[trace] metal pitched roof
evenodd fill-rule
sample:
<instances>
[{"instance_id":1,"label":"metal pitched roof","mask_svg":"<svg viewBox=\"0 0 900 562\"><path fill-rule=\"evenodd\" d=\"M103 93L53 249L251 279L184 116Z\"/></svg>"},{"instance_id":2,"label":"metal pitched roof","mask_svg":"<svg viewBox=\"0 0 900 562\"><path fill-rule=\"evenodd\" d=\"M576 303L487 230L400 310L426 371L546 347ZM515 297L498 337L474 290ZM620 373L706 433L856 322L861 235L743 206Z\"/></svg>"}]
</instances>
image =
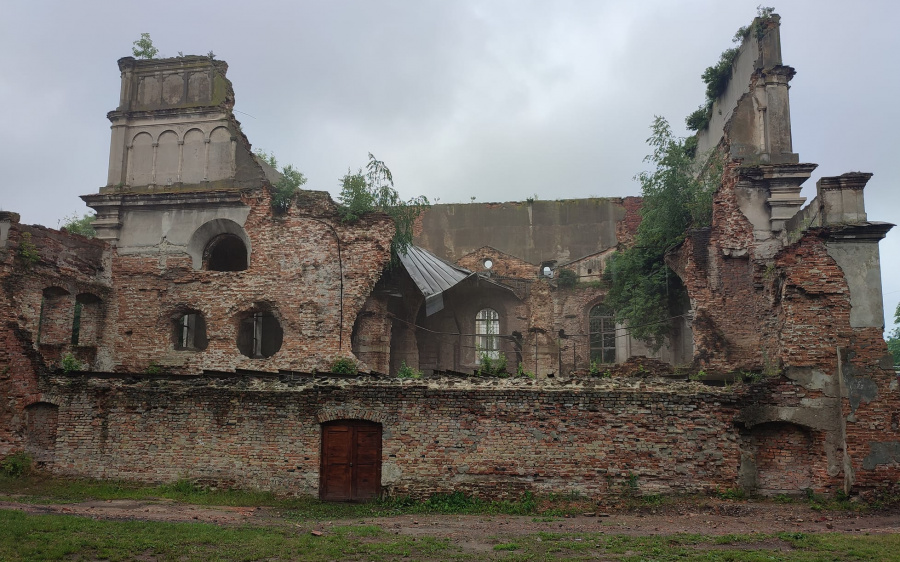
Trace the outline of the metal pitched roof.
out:
<instances>
[{"instance_id":1,"label":"metal pitched roof","mask_svg":"<svg viewBox=\"0 0 900 562\"><path fill-rule=\"evenodd\" d=\"M426 315L430 315L441 310L443 306L442 293L472 275L471 271L453 265L441 259L424 249L410 244L406 254L399 253L400 261L425 298L426 302Z\"/></svg>"}]
</instances>

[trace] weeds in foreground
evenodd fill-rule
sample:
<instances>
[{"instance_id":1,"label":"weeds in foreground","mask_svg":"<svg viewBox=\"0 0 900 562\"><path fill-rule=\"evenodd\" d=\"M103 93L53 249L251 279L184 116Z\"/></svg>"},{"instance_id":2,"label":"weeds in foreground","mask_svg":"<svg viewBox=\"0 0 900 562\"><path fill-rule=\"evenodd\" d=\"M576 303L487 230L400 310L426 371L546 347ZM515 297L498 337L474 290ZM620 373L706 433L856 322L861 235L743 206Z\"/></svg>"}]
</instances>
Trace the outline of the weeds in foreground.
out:
<instances>
[{"instance_id":1,"label":"weeds in foreground","mask_svg":"<svg viewBox=\"0 0 900 562\"><path fill-rule=\"evenodd\" d=\"M31 473L33 462L32 458L26 452L17 452L9 455L0 460L0 475L10 479L17 479L26 476Z\"/></svg>"},{"instance_id":2,"label":"weeds in foreground","mask_svg":"<svg viewBox=\"0 0 900 562\"><path fill-rule=\"evenodd\" d=\"M408 366L404 359L404 361L396 374L397 378L406 379L421 379L423 375L423 372L417 369Z\"/></svg>"}]
</instances>

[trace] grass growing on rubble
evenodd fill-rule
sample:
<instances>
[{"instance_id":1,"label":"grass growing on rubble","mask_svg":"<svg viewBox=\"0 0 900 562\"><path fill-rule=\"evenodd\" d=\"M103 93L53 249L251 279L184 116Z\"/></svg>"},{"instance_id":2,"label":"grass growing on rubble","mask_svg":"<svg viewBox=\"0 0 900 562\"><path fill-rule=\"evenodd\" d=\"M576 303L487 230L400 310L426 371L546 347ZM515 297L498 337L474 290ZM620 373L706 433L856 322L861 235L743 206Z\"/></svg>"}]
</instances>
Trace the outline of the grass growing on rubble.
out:
<instances>
[{"instance_id":1,"label":"grass growing on rubble","mask_svg":"<svg viewBox=\"0 0 900 562\"><path fill-rule=\"evenodd\" d=\"M311 534L309 525L260 527L224 527L201 523L172 523L137 521L107 521L71 516L26 514L18 511L0 510L0 559L13 561L32 560L123 560L142 559L198 561L265 560L394 560L398 559L437 560L565 560L604 559L628 561L649 560L661 561L866 560L900 561L900 534L859 535L790 533L711 536L688 534L629 536L604 533L562 533L542 532L485 538L480 552L452 539L420 534L414 536L394 534L376 525L323 525L318 535Z\"/></svg>"}]
</instances>

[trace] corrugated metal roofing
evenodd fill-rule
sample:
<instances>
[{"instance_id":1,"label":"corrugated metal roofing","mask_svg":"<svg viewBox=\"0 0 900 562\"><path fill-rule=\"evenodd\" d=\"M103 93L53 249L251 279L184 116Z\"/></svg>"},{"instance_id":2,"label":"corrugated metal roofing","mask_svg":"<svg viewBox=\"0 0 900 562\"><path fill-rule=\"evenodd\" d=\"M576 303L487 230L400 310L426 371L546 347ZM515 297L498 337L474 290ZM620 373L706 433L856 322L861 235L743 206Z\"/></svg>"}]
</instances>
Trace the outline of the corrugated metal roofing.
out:
<instances>
[{"instance_id":1,"label":"corrugated metal roofing","mask_svg":"<svg viewBox=\"0 0 900 562\"><path fill-rule=\"evenodd\" d=\"M443 305L442 292L450 288L472 275L471 271L453 265L439 258L425 249L411 245L405 255L399 254L400 261L426 299L426 315L430 315L442 309Z\"/></svg>"}]
</instances>

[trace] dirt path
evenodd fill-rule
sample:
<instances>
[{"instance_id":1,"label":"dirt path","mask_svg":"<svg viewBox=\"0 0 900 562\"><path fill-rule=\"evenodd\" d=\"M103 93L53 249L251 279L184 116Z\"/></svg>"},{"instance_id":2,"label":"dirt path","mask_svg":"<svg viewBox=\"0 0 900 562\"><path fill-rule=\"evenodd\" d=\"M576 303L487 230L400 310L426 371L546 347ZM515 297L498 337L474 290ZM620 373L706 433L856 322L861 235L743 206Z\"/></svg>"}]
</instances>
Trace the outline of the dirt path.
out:
<instances>
[{"instance_id":1,"label":"dirt path","mask_svg":"<svg viewBox=\"0 0 900 562\"><path fill-rule=\"evenodd\" d=\"M852 512L817 512L805 503L783 504L764 502L737 502L712 499L682 502L660 508L643 507L638 510L580 515L572 517L548 517L489 515L411 515L296 522L283 518L278 510L262 507L210 507L185 504L163 499L148 500L114 500L42 505L0 501L0 509L16 509L31 513L68 514L103 519L189 522L194 521L225 525L243 524L291 527L326 533L336 525L375 525L390 533L413 536L430 536L447 538L456 543L480 543L491 537L512 537L540 532L566 533L597 532L607 534L646 535L684 533L711 535L788 532L900 533L900 513L859 514Z\"/></svg>"}]
</instances>

